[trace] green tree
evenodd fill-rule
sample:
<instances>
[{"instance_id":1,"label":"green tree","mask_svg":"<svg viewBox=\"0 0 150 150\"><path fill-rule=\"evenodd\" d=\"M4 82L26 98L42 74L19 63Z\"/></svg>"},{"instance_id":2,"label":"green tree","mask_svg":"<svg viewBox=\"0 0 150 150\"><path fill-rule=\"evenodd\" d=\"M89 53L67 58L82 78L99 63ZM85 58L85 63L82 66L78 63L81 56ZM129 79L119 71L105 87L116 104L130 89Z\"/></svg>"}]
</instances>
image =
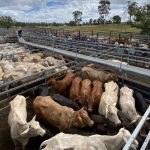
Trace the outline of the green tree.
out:
<instances>
[{"instance_id":1,"label":"green tree","mask_svg":"<svg viewBox=\"0 0 150 150\"><path fill-rule=\"evenodd\" d=\"M93 22L94 25L98 24L97 19L94 19Z\"/></svg>"},{"instance_id":2,"label":"green tree","mask_svg":"<svg viewBox=\"0 0 150 150\"><path fill-rule=\"evenodd\" d=\"M117 15L113 16L112 20L113 18L113 23L118 24L122 23L121 22L121 17L118 15Z\"/></svg>"},{"instance_id":3,"label":"green tree","mask_svg":"<svg viewBox=\"0 0 150 150\"><path fill-rule=\"evenodd\" d=\"M130 23L132 23L132 15L133 17L136 12L138 7L137 5L137 2L134 2L128 1L128 13L130 18L129 19Z\"/></svg>"},{"instance_id":4,"label":"green tree","mask_svg":"<svg viewBox=\"0 0 150 150\"><path fill-rule=\"evenodd\" d=\"M90 19L89 22L90 25L94 24L93 23L93 19Z\"/></svg>"},{"instance_id":5,"label":"green tree","mask_svg":"<svg viewBox=\"0 0 150 150\"><path fill-rule=\"evenodd\" d=\"M73 26L77 25L76 24L74 21L70 21L68 25Z\"/></svg>"},{"instance_id":6,"label":"green tree","mask_svg":"<svg viewBox=\"0 0 150 150\"><path fill-rule=\"evenodd\" d=\"M100 16L102 17L99 17L97 21L99 25L100 24L104 24L106 21L104 18L104 16Z\"/></svg>"},{"instance_id":7,"label":"green tree","mask_svg":"<svg viewBox=\"0 0 150 150\"><path fill-rule=\"evenodd\" d=\"M75 24L78 25L79 25L82 20L81 15L82 17L82 12L80 11L75 11L71 14L73 14Z\"/></svg>"},{"instance_id":8,"label":"green tree","mask_svg":"<svg viewBox=\"0 0 150 150\"><path fill-rule=\"evenodd\" d=\"M1 27L8 28L10 28L13 24L13 19L9 16L1 16L0 19L0 23Z\"/></svg>"},{"instance_id":9,"label":"green tree","mask_svg":"<svg viewBox=\"0 0 150 150\"><path fill-rule=\"evenodd\" d=\"M146 4L145 6L139 7L138 8L135 14L134 13L135 18L135 22L134 26L139 27L137 28L141 28L143 33L150 33L150 4Z\"/></svg>"},{"instance_id":10,"label":"green tree","mask_svg":"<svg viewBox=\"0 0 150 150\"><path fill-rule=\"evenodd\" d=\"M111 4L109 0L100 0L99 2L98 11L101 17L103 17L105 19L107 15L108 15L110 10L111 10L110 5Z\"/></svg>"}]
</instances>

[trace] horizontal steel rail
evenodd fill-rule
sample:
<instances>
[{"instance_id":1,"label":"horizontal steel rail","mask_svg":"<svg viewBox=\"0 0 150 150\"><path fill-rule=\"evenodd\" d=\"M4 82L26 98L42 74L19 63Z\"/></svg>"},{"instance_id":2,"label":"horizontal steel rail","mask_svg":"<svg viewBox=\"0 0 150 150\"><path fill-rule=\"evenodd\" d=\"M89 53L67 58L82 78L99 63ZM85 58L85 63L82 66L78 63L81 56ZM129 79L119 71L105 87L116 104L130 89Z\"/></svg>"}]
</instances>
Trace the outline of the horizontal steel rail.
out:
<instances>
[{"instance_id":1,"label":"horizontal steel rail","mask_svg":"<svg viewBox=\"0 0 150 150\"><path fill-rule=\"evenodd\" d=\"M106 65L110 67L114 68L118 70L120 70L120 64L112 62L113 61L107 60L106 60L95 57L88 56L81 54L69 51L56 48L48 46L46 46L38 44L33 43L20 40L19 41L19 42L25 44L30 45L30 46L44 49L49 50L49 51L58 53L68 56L75 58L77 58L87 61L89 61L101 64ZM131 73L139 75L149 79L150 77L150 70L141 68L128 65L123 65L122 63L121 68L122 70L126 72L131 72Z\"/></svg>"},{"instance_id":2,"label":"horizontal steel rail","mask_svg":"<svg viewBox=\"0 0 150 150\"><path fill-rule=\"evenodd\" d=\"M124 58L124 62L125 61L130 64L131 63L135 66L139 66L140 63L142 63L144 69L145 68L150 66L150 51L149 53L148 51L132 50L123 48L119 48L119 50L123 51L127 51L129 53L127 54L117 54L118 52L117 53L118 48L116 47L100 47L101 45L96 49L96 46L95 49L93 45L93 47L87 47L80 44L69 42L65 40L66 41L58 41L58 39L49 39L46 43L46 39L42 39L43 42L39 42L39 39L37 42L33 41L31 42L35 43L39 43L40 44L49 46L57 48L65 49L70 51L70 50L74 52L78 50L78 53L82 54L91 55L93 53L97 53L101 51L103 53L105 51L111 51L113 52L111 58L115 58L117 55L119 59L120 59ZM142 57L143 53L149 56L145 57L145 55L143 56ZM134 52L134 56L133 53L131 56L130 52ZM133 60L135 63L134 65L132 62ZM108 57L110 57L109 55ZM101 56L100 58L102 58ZM142 67L141 65L140 67ZM104 50L105 49L107 50Z\"/></svg>"}]
</instances>

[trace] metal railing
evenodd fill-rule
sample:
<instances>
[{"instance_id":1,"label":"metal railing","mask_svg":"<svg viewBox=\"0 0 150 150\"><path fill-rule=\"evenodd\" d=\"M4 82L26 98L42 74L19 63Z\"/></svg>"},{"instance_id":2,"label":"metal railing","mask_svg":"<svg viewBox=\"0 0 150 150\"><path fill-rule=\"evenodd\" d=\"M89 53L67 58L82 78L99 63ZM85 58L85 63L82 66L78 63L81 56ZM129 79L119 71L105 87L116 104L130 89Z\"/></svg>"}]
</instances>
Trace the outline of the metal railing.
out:
<instances>
[{"instance_id":1,"label":"metal railing","mask_svg":"<svg viewBox=\"0 0 150 150\"><path fill-rule=\"evenodd\" d=\"M124 147L123 150L130 150L132 144L138 135L141 129L146 121L147 118L150 114L150 105L147 110L143 116L139 123L132 134L128 141ZM148 144L150 140L150 132L149 130L149 134L148 134L146 139L145 140L145 141L142 146L140 150L145 150L146 149Z\"/></svg>"},{"instance_id":2,"label":"metal railing","mask_svg":"<svg viewBox=\"0 0 150 150\"><path fill-rule=\"evenodd\" d=\"M33 33L24 33L24 36L25 40L35 43L39 44L53 47L75 52L86 55L89 56L87 55L95 54L95 56L104 59L116 59L120 61L125 61L127 64L139 67L146 68L150 69L150 49L147 49L135 47L129 47L117 46L110 44L104 44L86 41L69 40L64 38L57 38L51 37L47 35L41 35L35 36L31 34ZM109 55L107 55L110 51L112 53ZM106 53L106 55L105 55L102 54Z\"/></svg>"}]
</instances>

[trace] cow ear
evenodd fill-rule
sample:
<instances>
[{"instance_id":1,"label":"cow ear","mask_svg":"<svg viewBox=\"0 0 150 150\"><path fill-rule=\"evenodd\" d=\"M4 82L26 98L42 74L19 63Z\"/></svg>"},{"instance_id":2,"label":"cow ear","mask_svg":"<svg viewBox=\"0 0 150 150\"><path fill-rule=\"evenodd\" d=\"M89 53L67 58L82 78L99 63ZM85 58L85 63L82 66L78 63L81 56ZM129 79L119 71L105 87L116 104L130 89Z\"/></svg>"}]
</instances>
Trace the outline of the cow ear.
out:
<instances>
[{"instance_id":1,"label":"cow ear","mask_svg":"<svg viewBox=\"0 0 150 150\"><path fill-rule=\"evenodd\" d=\"M36 115L34 115L34 118L33 116L32 121L35 121L36 119Z\"/></svg>"},{"instance_id":2,"label":"cow ear","mask_svg":"<svg viewBox=\"0 0 150 150\"><path fill-rule=\"evenodd\" d=\"M29 126L25 131L20 134L22 136L26 135L29 131Z\"/></svg>"}]
</instances>

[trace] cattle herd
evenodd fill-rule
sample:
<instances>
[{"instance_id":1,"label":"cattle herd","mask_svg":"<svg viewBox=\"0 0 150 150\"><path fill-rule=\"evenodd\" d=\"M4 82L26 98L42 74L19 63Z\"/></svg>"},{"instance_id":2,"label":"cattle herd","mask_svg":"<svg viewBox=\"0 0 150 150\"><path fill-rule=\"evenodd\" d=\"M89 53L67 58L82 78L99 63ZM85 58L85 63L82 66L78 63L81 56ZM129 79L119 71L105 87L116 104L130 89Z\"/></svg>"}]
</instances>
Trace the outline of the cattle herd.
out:
<instances>
[{"instance_id":1,"label":"cattle herd","mask_svg":"<svg viewBox=\"0 0 150 150\"><path fill-rule=\"evenodd\" d=\"M29 138L37 136L44 136L46 133L45 129L40 126L41 123L44 126L43 122L47 124L49 131L53 133L53 137L42 142L40 146L40 150L90 150L121 150L126 143L148 107L148 105L140 92L131 90L127 85L124 85L117 80L117 74L113 71L100 68L93 64L82 67L79 73L69 72L62 78L50 78L47 83L47 85L53 88L49 91L46 86L39 87L34 93L33 108L35 115L31 121L27 123L26 99L24 96L18 95L10 102L10 112L8 117L8 121L11 131L11 137L17 150L19 142L24 147L28 144ZM136 141L135 139L130 149L136 150L144 140L150 129L149 118L148 117ZM54 133L53 128L57 131ZM51 91L54 91L52 95Z\"/></svg>"},{"instance_id":2,"label":"cattle herd","mask_svg":"<svg viewBox=\"0 0 150 150\"><path fill-rule=\"evenodd\" d=\"M57 59L51 56L44 57L43 53L32 53L28 50L23 47L21 47L17 44L1 44L0 47L0 54L1 58L0 63L0 84L1 84L18 79L37 73L42 72L40 71L48 70L64 64L65 64L65 60L63 58L61 59ZM54 72L58 72L67 68L68 67L64 66L58 69L56 68ZM22 79L22 82L27 82L27 80L23 81ZM35 75L34 80L36 77Z\"/></svg>"}]
</instances>

